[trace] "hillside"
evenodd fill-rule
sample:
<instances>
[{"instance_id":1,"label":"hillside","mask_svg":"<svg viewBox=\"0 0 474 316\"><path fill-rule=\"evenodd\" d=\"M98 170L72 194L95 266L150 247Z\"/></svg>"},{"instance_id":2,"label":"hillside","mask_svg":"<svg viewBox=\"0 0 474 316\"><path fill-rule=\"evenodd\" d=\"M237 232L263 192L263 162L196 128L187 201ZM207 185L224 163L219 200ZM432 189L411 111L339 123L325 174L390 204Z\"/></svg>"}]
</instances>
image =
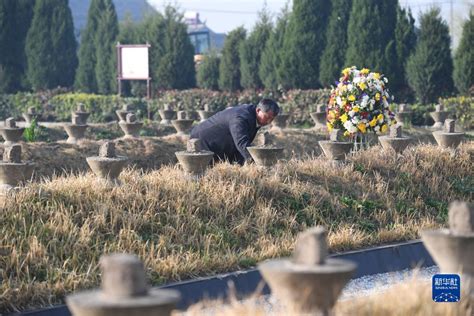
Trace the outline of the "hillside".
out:
<instances>
[{"instance_id":1,"label":"hillside","mask_svg":"<svg viewBox=\"0 0 474 316\"><path fill-rule=\"evenodd\" d=\"M113 0L115 5L119 20L123 20L129 13L131 15L132 19L136 21L141 19L146 12L154 11L155 9L149 5L146 0ZM81 30L84 28L87 22L87 18L88 10L91 0L69 0L69 4L73 15L75 30L76 35L79 35Z\"/></svg>"}]
</instances>

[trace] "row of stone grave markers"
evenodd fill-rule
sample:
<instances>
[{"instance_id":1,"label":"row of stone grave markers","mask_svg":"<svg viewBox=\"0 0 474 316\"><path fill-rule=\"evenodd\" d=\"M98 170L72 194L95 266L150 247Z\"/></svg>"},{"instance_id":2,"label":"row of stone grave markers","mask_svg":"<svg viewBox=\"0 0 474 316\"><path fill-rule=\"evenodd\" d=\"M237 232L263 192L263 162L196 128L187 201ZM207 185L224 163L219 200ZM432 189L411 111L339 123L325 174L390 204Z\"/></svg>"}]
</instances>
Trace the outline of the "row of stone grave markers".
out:
<instances>
[{"instance_id":1,"label":"row of stone grave markers","mask_svg":"<svg viewBox=\"0 0 474 316\"><path fill-rule=\"evenodd\" d=\"M333 129L330 133L330 139L325 141L319 141L319 144L326 156L330 159L343 162L353 149L353 143L344 139L342 131L338 129ZM392 150L397 154L401 154L410 144L414 144L414 138L402 136L402 124L396 124L390 127L389 135L378 137L380 143L385 150ZM465 133L457 132L455 130L455 120L449 119L445 121L445 129L440 131L435 131L432 133L438 145L444 149L455 150L463 140Z\"/></svg>"},{"instance_id":2,"label":"row of stone grave markers","mask_svg":"<svg viewBox=\"0 0 474 316\"><path fill-rule=\"evenodd\" d=\"M34 168L34 163L21 160L21 144L14 144L5 148L3 159L0 163L0 195L6 195L10 193L14 193L19 184L26 181L31 180ZM97 177L98 181L102 182L108 187L120 186L119 175L126 165L129 158L123 156L116 155L115 144L113 141L107 141L100 146L99 152L98 156L87 157L86 160L90 168ZM189 139L187 143L187 147L185 151L179 151L175 153L187 179L198 180L204 176L207 169L211 166L211 162L214 156L213 152L202 150L200 139ZM283 156L283 147L276 147L270 144L268 140L268 132L259 135L259 145L248 147L248 149L258 167L262 169L270 168L276 164Z\"/></svg>"},{"instance_id":3,"label":"row of stone grave markers","mask_svg":"<svg viewBox=\"0 0 474 316\"><path fill-rule=\"evenodd\" d=\"M175 111L167 104L163 110L158 110L162 119L160 124L174 126L179 136L188 136L196 116L193 111ZM85 106L79 103L76 111L72 111L71 123L65 123L63 127L68 135L67 143L77 143L84 139L85 132L88 127L87 122L90 113L85 110ZM125 135L123 139L137 138L144 123L138 121L136 116L131 109L131 105L125 104L122 109L116 111L119 121L119 125ZM24 129L16 127L16 124L13 118L8 118L2 131L5 141L5 145L16 143L21 139ZM318 105L316 112L309 113L315 123L315 129L320 130L326 130L326 111L324 105ZM433 128L437 129L442 127L448 116L449 112L443 110L442 105L436 105L436 111L430 113L435 121ZM290 114L281 113L275 119L272 125L272 131L277 132L282 132L288 125ZM412 112L406 104L400 104L396 116L397 122L410 122ZM41 114L31 107L23 115L28 125ZM197 111L202 121L217 113L209 110L209 106L206 103L204 110ZM398 141L399 144L405 141ZM177 119L173 119L176 115ZM399 147L404 145L396 145Z\"/></svg>"},{"instance_id":4,"label":"row of stone grave markers","mask_svg":"<svg viewBox=\"0 0 474 316\"><path fill-rule=\"evenodd\" d=\"M271 290L271 294L282 303L282 308L310 315L332 315L334 307L343 289L358 267L353 261L328 257L327 230L321 225L300 233L298 237L292 257L288 258L268 260L258 264L258 269ZM100 258L101 276L101 289L76 293L66 296L67 305L74 316L101 315L105 316L128 315L170 315L180 300L180 293L174 290L150 288L147 282L143 264L136 256L128 254L109 254ZM449 228L422 232L422 240L443 274L451 274L455 273L460 275L462 296L474 299L474 204L462 202L452 202L449 208Z\"/></svg>"},{"instance_id":5,"label":"row of stone grave markers","mask_svg":"<svg viewBox=\"0 0 474 316\"><path fill-rule=\"evenodd\" d=\"M429 113L435 122L431 128L436 129L442 129L445 121L448 117L450 113L444 109L443 105L437 104L435 107L435 111ZM405 126L410 126L413 113L410 108L409 104L398 104L398 110L395 114L396 121ZM322 130L326 130L326 115L327 117L326 108L324 105L317 105L316 112L309 113L315 124L315 129Z\"/></svg>"},{"instance_id":6,"label":"row of stone grave markers","mask_svg":"<svg viewBox=\"0 0 474 316\"><path fill-rule=\"evenodd\" d=\"M21 161L21 146L17 144L21 139L24 128L17 127L14 118L8 118L5 122L5 126L0 128L0 132L5 140L5 153L3 159L0 163L0 193L5 194L21 182L31 179L34 163ZM105 179L107 184L115 185L119 184L118 177L128 160L124 157L115 155L115 143L108 142L101 146L99 157L87 157L87 162L94 173L101 179ZM187 177L194 180L202 178L209 166L213 157L213 152L202 151L199 141L191 138L188 142L186 151L175 152L176 156ZM258 167L263 169L270 168L283 158L284 148L273 146L268 140L268 133L261 134L260 145L248 147L249 152ZM342 137L342 131L335 129L331 131L329 140L318 142L325 156L331 160L343 162L350 153L353 147L353 143L346 140ZM406 147L413 143L413 139L402 135L402 126L398 124L391 127L389 135L378 137L383 149L392 150L397 154L401 154ZM444 131L434 131L433 135L439 146L447 149L454 150L458 147L464 137L464 133L455 132L455 120L446 119ZM87 126L86 121L89 115L81 105L73 114L73 123L64 125L69 135L68 141L75 142L81 139ZM136 121L136 116L125 106L124 108L116 112L120 119L119 124L126 134L127 138L136 137L143 123ZM177 120L171 120L179 133L185 134L190 127L193 121L186 118L185 111L179 111Z\"/></svg>"},{"instance_id":7,"label":"row of stone grave markers","mask_svg":"<svg viewBox=\"0 0 474 316\"><path fill-rule=\"evenodd\" d=\"M21 182L31 179L34 165L32 162L21 162L21 145L13 144L5 148L3 160L0 164L0 190L4 195ZM101 145L98 156L86 158L87 162L93 172L109 186L121 185L118 178L128 159L123 156L117 156L115 152L115 143L109 141ZM187 178L194 180L200 180L209 167L214 156L212 152L202 150L199 139L189 139L186 151L180 151L175 154ZM258 145L247 148L258 167L262 169L270 169L284 156L284 148L275 146L269 142L268 131L259 135ZM353 146L352 142L344 141L341 130L333 129L330 134L330 140L324 141L318 141L326 157L334 161L344 161L349 154ZM390 127L390 135L378 137L384 149L389 149L400 155L411 142L412 138L403 136L401 124ZM455 133L455 120L446 120L445 131L435 131L433 134L440 147L455 149L462 140L464 133ZM126 119L130 119L131 113L126 113Z\"/></svg>"}]
</instances>

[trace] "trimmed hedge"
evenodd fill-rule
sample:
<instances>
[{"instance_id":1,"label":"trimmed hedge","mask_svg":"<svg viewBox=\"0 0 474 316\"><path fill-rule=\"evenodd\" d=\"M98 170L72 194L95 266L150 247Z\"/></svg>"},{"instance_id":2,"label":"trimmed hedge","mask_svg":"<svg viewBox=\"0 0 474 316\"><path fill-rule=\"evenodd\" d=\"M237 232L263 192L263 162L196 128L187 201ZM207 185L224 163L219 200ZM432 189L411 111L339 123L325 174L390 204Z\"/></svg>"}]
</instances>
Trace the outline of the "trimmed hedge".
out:
<instances>
[{"instance_id":1,"label":"trimmed hedge","mask_svg":"<svg viewBox=\"0 0 474 316\"><path fill-rule=\"evenodd\" d=\"M91 112L89 120L91 122L109 122L117 119L115 112L118 109L122 107L122 104L131 104L134 111L139 118L145 118L147 115L147 104L146 100L138 98L122 98L115 95L100 95L80 93L78 94L64 94L53 97L50 101L50 105L56 116L56 120L61 121L67 121L71 119L71 112L76 109L78 103L83 103L87 111Z\"/></svg>"},{"instance_id":2,"label":"trimmed hedge","mask_svg":"<svg viewBox=\"0 0 474 316\"><path fill-rule=\"evenodd\" d=\"M149 101L139 98L121 98L115 95L100 95L77 93L64 93L64 91L57 90L39 93L20 93L13 95L0 95L0 120L12 116L21 117L21 113L26 111L28 107L32 106L43 113L41 120L55 121L69 121L71 117L71 111L76 109L78 103L84 103L87 110L91 112L90 122L107 122L116 119L115 110L119 108L125 103L131 104L138 117L142 119L146 118L150 110L150 116L159 119L157 111L163 108L165 104L169 104L176 110L196 111L208 104L211 110L218 111L222 110L229 106L245 103L257 103L264 97L274 98L278 101L284 112L292 113L292 124L310 126L314 125L309 114L315 110L317 104L327 104L331 91L327 89L315 90L292 90L282 93L274 93L267 91L246 90L238 92L222 92L199 89L192 89L188 90L174 90L160 91L155 99ZM448 111L452 112L451 117L458 119L458 125L466 129L473 129L474 97L463 97L440 99L440 103L444 105ZM428 112L434 111L434 105L412 104L411 108L414 113L411 124L418 126L428 126L434 123ZM396 105L392 104L392 110L396 110Z\"/></svg>"},{"instance_id":3,"label":"trimmed hedge","mask_svg":"<svg viewBox=\"0 0 474 316\"><path fill-rule=\"evenodd\" d=\"M256 104L263 98L267 97L277 99L284 112L292 112L292 124L302 124L311 122L310 112L314 111L319 103L325 104L329 101L330 93L330 89L312 90L291 90L282 94L266 91L245 90L240 92L219 92L207 90L192 89L179 91L175 90L164 91L159 94L157 98L152 101L151 108L154 111L163 108L164 104L169 104L176 110L180 110L195 111L203 108L205 104L208 104L211 110L216 111L222 110L229 106L234 106L238 104L251 103Z\"/></svg>"},{"instance_id":4,"label":"trimmed hedge","mask_svg":"<svg viewBox=\"0 0 474 316\"><path fill-rule=\"evenodd\" d=\"M147 114L147 104L146 100L138 98L120 98L115 95L99 95L79 93L65 93L61 94L49 93L19 93L12 95L4 95L0 96L0 110L1 120L11 116L21 118L23 113L30 107L36 108L42 115L41 121L71 121L71 112L76 109L78 103L83 103L87 111L91 112L89 121L94 123L105 122L116 120L115 110L121 107L123 103L131 103L138 117L145 118Z\"/></svg>"}]
</instances>

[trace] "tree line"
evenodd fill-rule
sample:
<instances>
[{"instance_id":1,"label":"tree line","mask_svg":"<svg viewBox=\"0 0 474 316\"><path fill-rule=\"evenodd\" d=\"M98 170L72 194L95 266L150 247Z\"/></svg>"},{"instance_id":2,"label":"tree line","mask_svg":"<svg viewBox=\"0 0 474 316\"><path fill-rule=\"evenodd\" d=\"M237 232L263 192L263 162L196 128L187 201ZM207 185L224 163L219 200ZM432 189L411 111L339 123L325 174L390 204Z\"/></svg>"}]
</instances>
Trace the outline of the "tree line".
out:
<instances>
[{"instance_id":1,"label":"tree line","mask_svg":"<svg viewBox=\"0 0 474 316\"><path fill-rule=\"evenodd\" d=\"M183 21L181 13L171 5L166 7L163 14L158 12L149 13L140 23L132 23L130 19L119 25L113 0L92 0L89 7L86 27L81 31L80 45L76 42L72 16L67 0L1 0L0 5L0 93L12 93L24 90L32 90L37 91L62 87L73 88L77 91L89 93L110 94L116 92L117 76L116 45L118 41L124 44L150 43L151 47L150 52L151 73L156 87L166 89L183 89L196 87L196 77L194 63L194 49L187 33L187 27ZM141 84L134 85L139 90Z\"/></svg>"},{"instance_id":2,"label":"tree line","mask_svg":"<svg viewBox=\"0 0 474 316\"><path fill-rule=\"evenodd\" d=\"M314 89L332 86L339 77L341 69L347 66L366 67L385 74L390 80L389 87L399 100L417 99L424 103L437 101L437 97L451 95L457 91L466 95L474 84L474 19L472 10L464 26L460 44L453 57L450 47L450 36L447 24L440 16L439 9L433 8L421 15L419 28L415 27L414 19L410 10L403 9L397 0L294 0L291 10L287 5L273 22L273 17L265 8L260 12L257 23L249 33L241 26L230 32L226 38L222 51L207 54L195 73L194 50L180 12L172 6L167 6L163 13L153 12L136 24L130 18L119 24L113 0L92 0L89 8L87 24L80 36L80 43L76 42L71 14L67 0L1 0L0 5L0 93L11 93L24 90L43 90L59 87L70 87L82 92L108 94L116 92L116 43L132 44L149 42L150 46L150 70L154 86L163 89L185 89L197 86L209 89L231 90L248 89ZM139 83L128 83L124 90L138 95L145 87Z\"/></svg>"},{"instance_id":3,"label":"tree line","mask_svg":"<svg viewBox=\"0 0 474 316\"><path fill-rule=\"evenodd\" d=\"M447 24L440 16L440 10L434 7L420 16L420 27L416 28L411 11L401 7L397 0L294 0L292 10L285 6L273 25L270 14L264 9L260 12L258 21L249 34L241 27L230 32L220 55L212 54L208 55L198 69L198 85L203 88L227 90L248 89L314 89L333 86L343 68L354 65L360 68L367 67L374 71L384 73L390 80L389 85L392 92L401 101L411 101L415 97L422 103L435 102L439 97L451 95L457 91L465 95L474 84L474 19L472 9L468 20L465 24L460 44L454 55L454 66L450 47L451 41Z\"/></svg>"}]
</instances>

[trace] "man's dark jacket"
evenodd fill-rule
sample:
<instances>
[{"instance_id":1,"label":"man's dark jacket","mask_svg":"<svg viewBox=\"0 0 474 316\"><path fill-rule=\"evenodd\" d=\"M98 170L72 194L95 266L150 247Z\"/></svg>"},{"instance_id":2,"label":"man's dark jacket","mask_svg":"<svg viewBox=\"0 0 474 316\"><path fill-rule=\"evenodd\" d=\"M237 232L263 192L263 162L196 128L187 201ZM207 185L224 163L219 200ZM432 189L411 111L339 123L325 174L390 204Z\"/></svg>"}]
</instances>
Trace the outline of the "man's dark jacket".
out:
<instances>
[{"instance_id":1,"label":"man's dark jacket","mask_svg":"<svg viewBox=\"0 0 474 316\"><path fill-rule=\"evenodd\" d=\"M256 106L244 104L218 112L213 116L193 128L191 132L191 138L200 138L203 149L214 152L214 160L227 160L241 164L252 158L245 147L250 146L255 137L258 130L256 118Z\"/></svg>"}]
</instances>

